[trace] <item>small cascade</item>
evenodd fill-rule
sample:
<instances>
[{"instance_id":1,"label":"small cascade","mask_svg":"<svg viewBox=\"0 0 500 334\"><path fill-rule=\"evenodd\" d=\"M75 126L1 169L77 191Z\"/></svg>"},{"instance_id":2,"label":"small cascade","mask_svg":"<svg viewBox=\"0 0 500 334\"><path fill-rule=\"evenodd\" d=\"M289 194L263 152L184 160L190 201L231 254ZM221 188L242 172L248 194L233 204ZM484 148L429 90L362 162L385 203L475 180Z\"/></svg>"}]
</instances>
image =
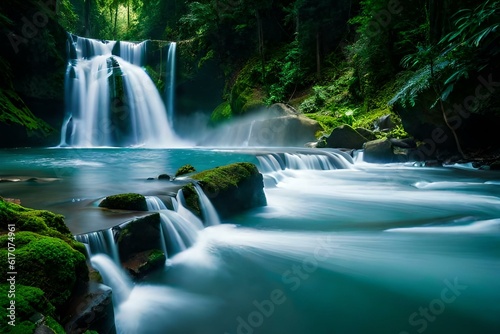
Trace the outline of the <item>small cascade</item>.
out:
<instances>
[{"instance_id":1,"label":"small cascade","mask_svg":"<svg viewBox=\"0 0 500 334\"><path fill-rule=\"evenodd\" d=\"M147 45L146 41L138 43L127 42L125 41L119 41L119 56L126 61L134 65L139 66L144 66L145 62L147 49Z\"/></svg>"},{"instance_id":2,"label":"small cascade","mask_svg":"<svg viewBox=\"0 0 500 334\"><path fill-rule=\"evenodd\" d=\"M127 300L129 296L133 286L132 282L129 277L125 274L123 270L116 265L108 256L101 254L92 257L91 262L92 266L97 269L103 278L104 283L111 287L113 292L112 295L115 305L118 305Z\"/></svg>"},{"instance_id":3,"label":"small cascade","mask_svg":"<svg viewBox=\"0 0 500 334\"><path fill-rule=\"evenodd\" d=\"M184 250L193 245L197 238L199 229L197 229L195 225L184 219L176 213L172 211L167 211L163 213L160 213L162 233L164 237L164 242L166 249L166 253L173 255L183 251Z\"/></svg>"},{"instance_id":4,"label":"small cascade","mask_svg":"<svg viewBox=\"0 0 500 334\"><path fill-rule=\"evenodd\" d=\"M325 152L327 151L316 154L294 153L275 153L258 155L257 158L259 162L262 172L269 173L287 169L298 170L326 170L347 169L352 168L352 158L346 154L339 152Z\"/></svg>"},{"instance_id":5,"label":"small cascade","mask_svg":"<svg viewBox=\"0 0 500 334\"><path fill-rule=\"evenodd\" d=\"M253 129L255 122L255 120L253 120L250 125L247 137L243 144L243 146L244 146L248 147L251 139Z\"/></svg>"},{"instance_id":6,"label":"small cascade","mask_svg":"<svg viewBox=\"0 0 500 334\"><path fill-rule=\"evenodd\" d=\"M204 192L198 183L192 182L198 195L199 200L200 204L200 208L205 221L205 225L207 226L220 225L220 219L218 214L213 205Z\"/></svg>"},{"instance_id":7,"label":"small cascade","mask_svg":"<svg viewBox=\"0 0 500 334\"><path fill-rule=\"evenodd\" d=\"M98 254L105 254L112 258L113 261L118 264L120 262L119 257L117 246L115 242L112 228L103 230L77 235L75 237L76 240L85 244L86 246L89 258L91 258Z\"/></svg>"},{"instance_id":8,"label":"small cascade","mask_svg":"<svg viewBox=\"0 0 500 334\"><path fill-rule=\"evenodd\" d=\"M185 200L184 195L182 191L182 189L180 189L177 194L176 199L177 203L177 207L176 211L180 216L196 225L197 225L200 230L204 228L203 222L188 209L187 209Z\"/></svg>"},{"instance_id":9,"label":"small cascade","mask_svg":"<svg viewBox=\"0 0 500 334\"><path fill-rule=\"evenodd\" d=\"M147 205L148 211L155 211L166 210L167 208L163 201L159 198L156 196L145 196Z\"/></svg>"},{"instance_id":10,"label":"small cascade","mask_svg":"<svg viewBox=\"0 0 500 334\"><path fill-rule=\"evenodd\" d=\"M131 146L160 147L175 146L179 141L174 133L168 120L165 106L154 84L146 72L140 67L145 61L146 43L119 42L119 55L113 55L115 42L93 40L71 35L70 59L68 63L65 80L65 99L66 111L61 130L60 146L89 147L127 147Z\"/></svg>"},{"instance_id":11,"label":"small cascade","mask_svg":"<svg viewBox=\"0 0 500 334\"><path fill-rule=\"evenodd\" d=\"M176 42L171 42L168 49L167 58L167 63L166 76L167 80L166 91L166 96L167 112L169 124L173 126L174 122L175 108L175 86L176 64Z\"/></svg>"}]
</instances>

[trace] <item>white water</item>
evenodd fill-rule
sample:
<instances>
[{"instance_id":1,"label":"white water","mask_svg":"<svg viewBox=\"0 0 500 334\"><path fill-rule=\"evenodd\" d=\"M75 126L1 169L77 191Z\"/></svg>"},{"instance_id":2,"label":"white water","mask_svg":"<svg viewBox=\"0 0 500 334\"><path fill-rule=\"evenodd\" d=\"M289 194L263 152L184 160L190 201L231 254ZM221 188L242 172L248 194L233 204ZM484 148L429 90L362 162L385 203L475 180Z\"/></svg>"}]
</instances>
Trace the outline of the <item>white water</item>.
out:
<instances>
[{"instance_id":1,"label":"white water","mask_svg":"<svg viewBox=\"0 0 500 334\"><path fill-rule=\"evenodd\" d=\"M205 222L205 226L211 226L220 224L220 219L218 214L213 205L202 189L198 183L192 182L198 195L200 206L201 211Z\"/></svg>"},{"instance_id":2,"label":"white water","mask_svg":"<svg viewBox=\"0 0 500 334\"><path fill-rule=\"evenodd\" d=\"M176 42L171 42L168 49L167 56L167 69L166 78L167 76L166 94L167 112L169 124L173 127L174 126L175 112L175 87L176 65Z\"/></svg>"},{"instance_id":3,"label":"white water","mask_svg":"<svg viewBox=\"0 0 500 334\"><path fill-rule=\"evenodd\" d=\"M90 258L98 254L105 254L109 256L116 264L120 263L118 250L114 238L113 231L110 227L110 229L103 230L82 234L75 236L76 240L85 244L86 246L89 257Z\"/></svg>"},{"instance_id":4,"label":"white water","mask_svg":"<svg viewBox=\"0 0 500 334\"><path fill-rule=\"evenodd\" d=\"M145 196L146 201L147 205L148 211L155 211L166 210L167 208L163 201L158 197L156 196Z\"/></svg>"},{"instance_id":5,"label":"white water","mask_svg":"<svg viewBox=\"0 0 500 334\"><path fill-rule=\"evenodd\" d=\"M112 288L113 292L112 294L114 303L118 305L126 301L129 296L133 286L133 284L129 277L107 256L102 254L99 254L92 257L91 260L92 266L96 268L102 276L104 281Z\"/></svg>"},{"instance_id":6,"label":"white water","mask_svg":"<svg viewBox=\"0 0 500 334\"><path fill-rule=\"evenodd\" d=\"M73 44L77 58L70 60L66 73L65 83L66 115L62 125L60 146L89 147L130 146L153 147L172 147L183 145L172 130L172 124L168 121L166 108L154 84L144 70L138 66L144 64L146 43L134 44L120 41L120 53L124 58L112 54L114 42L105 43L74 36L77 40ZM120 83L123 83L123 95L117 95L120 90Z\"/></svg>"}]
</instances>

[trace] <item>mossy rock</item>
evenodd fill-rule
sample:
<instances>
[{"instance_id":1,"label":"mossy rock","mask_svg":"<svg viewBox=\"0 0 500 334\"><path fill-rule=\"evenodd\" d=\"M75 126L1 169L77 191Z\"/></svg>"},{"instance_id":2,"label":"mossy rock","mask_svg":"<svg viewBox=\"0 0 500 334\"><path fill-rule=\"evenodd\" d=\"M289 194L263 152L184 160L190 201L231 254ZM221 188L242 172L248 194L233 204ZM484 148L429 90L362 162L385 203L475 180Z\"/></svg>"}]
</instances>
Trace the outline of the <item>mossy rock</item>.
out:
<instances>
[{"instance_id":1,"label":"mossy rock","mask_svg":"<svg viewBox=\"0 0 500 334\"><path fill-rule=\"evenodd\" d=\"M327 143L328 147L333 148L361 149L364 143L369 140L363 136L355 130L350 126L346 124L339 127L335 128L327 139Z\"/></svg>"},{"instance_id":2,"label":"mossy rock","mask_svg":"<svg viewBox=\"0 0 500 334\"><path fill-rule=\"evenodd\" d=\"M187 174L191 173L196 171L196 170L192 165L188 164L182 166L176 171L175 176L176 177Z\"/></svg>"},{"instance_id":3,"label":"mossy rock","mask_svg":"<svg viewBox=\"0 0 500 334\"><path fill-rule=\"evenodd\" d=\"M132 220L114 228L116 232L116 241L119 252L120 260L126 261L135 254L141 252L154 248L161 248L160 213L154 213L149 215Z\"/></svg>"},{"instance_id":4,"label":"mossy rock","mask_svg":"<svg viewBox=\"0 0 500 334\"><path fill-rule=\"evenodd\" d=\"M232 113L231 106L228 102L223 102L215 108L210 117L210 124L215 125L231 119L233 117Z\"/></svg>"},{"instance_id":5,"label":"mossy rock","mask_svg":"<svg viewBox=\"0 0 500 334\"><path fill-rule=\"evenodd\" d=\"M204 192L210 200L221 217L227 217L240 212L256 207L268 205L266 199L263 189L263 177L254 164L246 162L241 162L219 167L201 172L192 176L193 179L197 180ZM197 193L192 185L183 186L183 191L187 206L196 214L200 215L198 201Z\"/></svg>"},{"instance_id":6,"label":"mossy rock","mask_svg":"<svg viewBox=\"0 0 500 334\"><path fill-rule=\"evenodd\" d=\"M16 283L15 298L8 298L9 288L9 284L0 284L0 306L5 310L9 308L11 299L15 301L15 327L8 324L11 320L7 316L3 316L0 322L0 333L33 333L37 325L32 320L38 317L46 317L46 325L58 334L63 327L52 318L55 316L55 308L45 296L45 294L41 289Z\"/></svg>"},{"instance_id":7,"label":"mossy rock","mask_svg":"<svg viewBox=\"0 0 500 334\"><path fill-rule=\"evenodd\" d=\"M108 196L99 204L99 207L102 207L110 209L128 210L143 211L148 211L146 199L143 195L138 194L134 193L127 193L123 194L120 194Z\"/></svg>"},{"instance_id":8,"label":"mossy rock","mask_svg":"<svg viewBox=\"0 0 500 334\"><path fill-rule=\"evenodd\" d=\"M9 224L14 224L17 231L28 231L35 232L38 234L52 237L62 239L72 247L84 254L86 253L85 246L81 243L76 241L64 221L64 216L44 210L36 210L24 207L14 203L5 201L4 199L0 198L0 231L7 232Z\"/></svg>"},{"instance_id":9,"label":"mossy rock","mask_svg":"<svg viewBox=\"0 0 500 334\"><path fill-rule=\"evenodd\" d=\"M157 249L153 249L142 252L134 254L127 262L123 263L123 267L128 270L129 273L136 278L140 278L155 270L161 268L165 265L166 257L163 251Z\"/></svg>"},{"instance_id":10,"label":"mossy rock","mask_svg":"<svg viewBox=\"0 0 500 334\"><path fill-rule=\"evenodd\" d=\"M20 231L16 233L15 237L16 251L16 271L23 274L16 276L16 283L37 287L43 290L48 300L56 307L61 307L68 301L76 287L80 284L84 284L88 279L88 270L85 257L82 253L74 249L68 244L60 239L44 236L31 232ZM0 237L0 256L7 259L7 248L9 241L8 235L4 235ZM8 264L6 260L0 266L3 272L8 272Z\"/></svg>"}]
</instances>

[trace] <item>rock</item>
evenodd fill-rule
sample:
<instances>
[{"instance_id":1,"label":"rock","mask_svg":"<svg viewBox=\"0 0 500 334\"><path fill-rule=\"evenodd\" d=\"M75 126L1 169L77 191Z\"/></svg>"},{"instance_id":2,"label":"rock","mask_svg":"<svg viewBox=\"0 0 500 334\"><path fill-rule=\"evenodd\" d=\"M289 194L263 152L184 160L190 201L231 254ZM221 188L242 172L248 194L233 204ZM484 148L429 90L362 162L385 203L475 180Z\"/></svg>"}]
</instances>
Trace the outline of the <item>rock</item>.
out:
<instances>
[{"instance_id":1,"label":"rock","mask_svg":"<svg viewBox=\"0 0 500 334\"><path fill-rule=\"evenodd\" d=\"M392 139L389 139L394 147L398 147L408 149L412 149L417 147L417 145L414 139L410 138L400 139L390 138Z\"/></svg>"},{"instance_id":2,"label":"rock","mask_svg":"<svg viewBox=\"0 0 500 334\"><path fill-rule=\"evenodd\" d=\"M277 103L270 105L267 109L267 113L268 113L276 117L285 116L294 116L299 115L299 113L296 109L289 105L282 103Z\"/></svg>"},{"instance_id":3,"label":"rock","mask_svg":"<svg viewBox=\"0 0 500 334\"><path fill-rule=\"evenodd\" d=\"M55 307L62 307L70 298L75 288L79 285L85 282L88 278L88 271L85 256L80 252L71 247L68 243L60 239L41 235L31 232L21 231L16 233L16 270L23 273L17 276L16 283L31 286L37 287L44 291L47 298ZM0 255L7 259L8 234L6 234L0 237ZM0 267L4 272L8 272L8 264L6 260Z\"/></svg>"},{"instance_id":4,"label":"rock","mask_svg":"<svg viewBox=\"0 0 500 334\"><path fill-rule=\"evenodd\" d=\"M160 217L159 213L153 213L153 214L143 217L135 219L120 225L113 228L121 262L126 262L137 253L152 249L153 248L157 249L161 248Z\"/></svg>"},{"instance_id":5,"label":"rock","mask_svg":"<svg viewBox=\"0 0 500 334\"><path fill-rule=\"evenodd\" d=\"M195 172L196 170L192 165L188 164L182 166L176 171L175 176L176 177L187 174Z\"/></svg>"},{"instance_id":6,"label":"rock","mask_svg":"<svg viewBox=\"0 0 500 334\"><path fill-rule=\"evenodd\" d=\"M343 125L334 129L330 135L327 140L327 147L334 148L362 149L364 143L368 141L367 139L351 127L348 125Z\"/></svg>"},{"instance_id":7,"label":"rock","mask_svg":"<svg viewBox=\"0 0 500 334\"><path fill-rule=\"evenodd\" d=\"M171 177L167 174L160 174L158 177L159 180L167 180L167 181L171 180Z\"/></svg>"},{"instance_id":8,"label":"rock","mask_svg":"<svg viewBox=\"0 0 500 334\"><path fill-rule=\"evenodd\" d=\"M201 187L214 206L220 216L224 218L252 208L268 205L264 192L263 176L259 172L256 166L251 163L236 163L225 166L219 167L196 174L192 176L193 179L198 180ZM188 207L196 214L200 215L200 211L198 201L198 197L192 185L183 186L183 191Z\"/></svg>"},{"instance_id":9,"label":"rock","mask_svg":"<svg viewBox=\"0 0 500 334\"><path fill-rule=\"evenodd\" d=\"M165 265L166 257L163 251L157 249L154 249L136 253L125 262L122 262L122 266L135 278L141 278L153 271L157 269L161 268Z\"/></svg>"},{"instance_id":10,"label":"rock","mask_svg":"<svg viewBox=\"0 0 500 334\"><path fill-rule=\"evenodd\" d=\"M303 116L290 115L286 116L280 116L262 120L256 120L253 125L251 133L249 137L248 144L250 146L304 146L305 143L317 140L316 139L316 133L322 130L321 124L320 126L318 122Z\"/></svg>"},{"instance_id":11,"label":"rock","mask_svg":"<svg viewBox=\"0 0 500 334\"><path fill-rule=\"evenodd\" d=\"M500 170L500 160L498 160L489 165L489 170L493 170L497 171Z\"/></svg>"},{"instance_id":12,"label":"rock","mask_svg":"<svg viewBox=\"0 0 500 334\"><path fill-rule=\"evenodd\" d=\"M364 161L374 163L389 163L394 161L395 157L392 146L392 143L387 139L380 139L376 140L367 142L364 146Z\"/></svg>"},{"instance_id":13,"label":"rock","mask_svg":"<svg viewBox=\"0 0 500 334\"><path fill-rule=\"evenodd\" d=\"M373 140L377 139L375 133L369 130L364 128L359 127L355 129L355 130L364 137L369 140Z\"/></svg>"},{"instance_id":14,"label":"rock","mask_svg":"<svg viewBox=\"0 0 500 334\"><path fill-rule=\"evenodd\" d=\"M92 330L102 334L111 334L115 333L114 314L112 299L112 289L105 285L93 282L91 282L73 299L70 305L68 305L64 323L64 329L66 333L83 333Z\"/></svg>"},{"instance_id":15,"label":"rock","mask_svg":"<svg viewBox=\"0 0 500 334\"><path fill-rule=\"evenodd\" d=\"M141 211L148 211L147 204L145 197L142 195L134 193L126 193L124 194L120 194L116 195L108 196L99 204L99 207L102 207L110 209L128 210Z\"/></svg>"},{"instance_id":16,"label":"rock","mask_svg":"<svg viewBox=\"0 0 500 334\"><path fill-rule=\"evenodd\" d=\"M380 117L375 121L374 128L380 131L388 131L392 130L395 126L395 125L390 114L388 114Z\"/></svg>"}]
</instances>

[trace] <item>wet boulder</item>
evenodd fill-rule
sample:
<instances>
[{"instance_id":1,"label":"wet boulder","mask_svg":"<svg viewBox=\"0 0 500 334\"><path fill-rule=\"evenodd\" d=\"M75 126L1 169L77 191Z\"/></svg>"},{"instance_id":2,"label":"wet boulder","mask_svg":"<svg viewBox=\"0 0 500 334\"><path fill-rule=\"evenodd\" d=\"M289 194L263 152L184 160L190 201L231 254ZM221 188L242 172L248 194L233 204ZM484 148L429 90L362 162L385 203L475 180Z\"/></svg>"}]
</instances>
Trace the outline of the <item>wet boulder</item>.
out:
<instances>
[{"instance_id":1,"label":"wet boulder","mask_svg":"<svg viewBox=\"0 0 500 334\"><path fill-rule=\"evenodd\" d=\"M253 208L267 205L267 201L264 192L263 176L258 170L256 166L252 163L242 162L219 167L201 172L192 176L193 179L197 180L205 194L209 199L221 217L227 217ZM194 213L200 215L199 200L196 191L192 185L183 187L183 192L189 209Z\"/></svg>"},{"instance_id":2,"label":"wet boulder","mask_svg":"<svg viewBox=\"0 0 500 334\"><path fill-rule=\"evenodd\" d=\"M110 209L126 210L141 211L148 211L146 199L143 195L138 194L134 193L126 193L124 194L120 194L108 196L102 200L98 206Z\"/></svg>"},{"instance_id":3,"label":"wet boulder","mask_svg":"<svg viewBox=\"0 0 500 334\"><path fill-rule=\"evenodd\" d=\"M386 139L380 139L376 140L367 142L364 146L364 161L374 163L390 163L395 160L395 156L392 144L390 140Z\"/></svg>"},{"instance_id":4,"label":"wet boulder","mask_svg":"<svg viewBox=\"0 0 500 334\"><path fill-rule=\"evenodd\" d=\"M332 130L332 132L327 140L327 147L332 148L362 149L364 143L368 141L368 139L348 125L342 125Z\"/></svg>"}]
</instances>

